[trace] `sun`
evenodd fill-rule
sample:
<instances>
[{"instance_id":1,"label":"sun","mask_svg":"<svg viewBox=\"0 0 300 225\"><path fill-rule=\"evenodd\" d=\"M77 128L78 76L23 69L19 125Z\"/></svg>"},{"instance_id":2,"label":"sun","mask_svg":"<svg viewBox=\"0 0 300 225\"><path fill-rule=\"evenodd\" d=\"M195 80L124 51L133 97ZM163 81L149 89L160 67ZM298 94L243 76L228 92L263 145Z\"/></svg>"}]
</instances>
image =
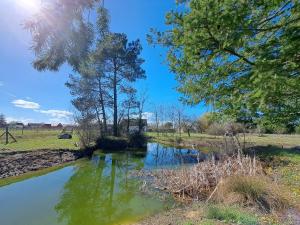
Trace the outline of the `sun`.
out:
<instances>
[{"instance_id":1,"label":"sun","mask_svg":"<svg viewBox=\"0 0 300 225\"><path fill-rule=\"evenodd\" d=\"M15 0L16 4L26 10L36 12L34 11L38 11L41 5L41 1L43 0Z\"/></svg>"}]
</instances>

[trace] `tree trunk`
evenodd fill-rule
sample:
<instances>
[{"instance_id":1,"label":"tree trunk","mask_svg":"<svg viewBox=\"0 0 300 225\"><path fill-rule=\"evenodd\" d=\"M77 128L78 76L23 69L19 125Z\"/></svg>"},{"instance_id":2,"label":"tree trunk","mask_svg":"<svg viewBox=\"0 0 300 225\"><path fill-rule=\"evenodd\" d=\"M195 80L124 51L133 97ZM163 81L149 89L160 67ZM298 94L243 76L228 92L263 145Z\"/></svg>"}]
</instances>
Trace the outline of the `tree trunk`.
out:
<instances>
[{"instance_id":1,"label":"tree trunk","mask_svg":"<svg viewBox=\"0 0 300 225\"><path fill-rule=\"evenodd\" d=\"M96 114L99 127L100 136L104 135L103 134L103 128L99 113L98 108L99 107L95 106Z\"/></svg>"},{"instance_id":2,"label":"tree trunk","mask_svg":"<svg viewBox=\"0 0 300 225\"><path fill-rule=\"evenodd\" d=\"M103 126L104 134L107 135L107 121L105 107L103 95L103 91L101 83L101 79L99 79L99 91L100 103L102 112L103 122Z\"/></svg>"},{"instance_id":3,"label":"tree trunk","mask_svg":"<svg viewBox=\"0 0 300 225\"><path fill-rule=\"evenodd\" d=\"M127 134L129 134L130 120L130 106L128 107L127 116Z\"/></svg>"},{"instance_id":4,"label":"tree trunk","mask_svg":"<svg viewBox=\"0 0 300 225\"><path fill-rule=\"evenodd\" d=\"M143 126L142 121L143 123L142 118L142 113L139 113L139 134L143 133L142 132Z\"/></svg>"},{"instance_id":5,"label":"tree trunk","mask_svg":"<svg viewBox=\"0 0 300 225\"><path fill-rule=\"evenodd\" d=\"M113 102L113 136L118 136L118 114L117 97L117 74L115 69L114 73L113 84L113 99L114 97Z\"/></svg>"}]
</instances>

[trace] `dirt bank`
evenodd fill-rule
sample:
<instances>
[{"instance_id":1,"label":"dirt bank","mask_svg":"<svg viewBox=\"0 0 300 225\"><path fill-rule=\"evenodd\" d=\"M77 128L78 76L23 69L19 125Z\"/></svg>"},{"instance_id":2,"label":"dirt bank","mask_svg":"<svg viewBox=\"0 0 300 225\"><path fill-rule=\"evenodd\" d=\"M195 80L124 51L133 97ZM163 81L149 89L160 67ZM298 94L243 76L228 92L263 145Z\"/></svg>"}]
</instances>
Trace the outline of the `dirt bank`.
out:
<instances>
[{"instance_id":1,"label":"dirt bank","mask_svg":"<svg viewBox=\"0 0 300 225\"><path fill-rule=\"evenodd\" d=\"M61 164L74 161L84 156L85 155L83 151L59 150L36 150L38 151L22 152L6 152L4 151L0 152L0 179L14 176L18 176L25 173L38 170L60 165Z\"/></svg>"}]
</instances>

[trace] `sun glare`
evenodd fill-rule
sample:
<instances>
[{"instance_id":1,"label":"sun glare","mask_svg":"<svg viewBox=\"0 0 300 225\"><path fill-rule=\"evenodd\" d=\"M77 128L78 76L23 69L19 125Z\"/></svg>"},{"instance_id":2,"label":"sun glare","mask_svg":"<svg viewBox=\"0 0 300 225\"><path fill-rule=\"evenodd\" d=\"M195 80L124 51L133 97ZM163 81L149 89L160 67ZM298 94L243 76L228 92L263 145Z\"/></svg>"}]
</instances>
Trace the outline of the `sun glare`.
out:
<instances>
[{"instance_id":1,"label":"sun glare","mask_svg":"<svg viewBox=\"0 0 300 225\"><path fill-rule=\"evenodd\" d=\"M39 9L41 4L41 0L16 0L14 1L18 4L17 5L27 10L34 11L40 10Z\"/></svg>"}]
</instances>

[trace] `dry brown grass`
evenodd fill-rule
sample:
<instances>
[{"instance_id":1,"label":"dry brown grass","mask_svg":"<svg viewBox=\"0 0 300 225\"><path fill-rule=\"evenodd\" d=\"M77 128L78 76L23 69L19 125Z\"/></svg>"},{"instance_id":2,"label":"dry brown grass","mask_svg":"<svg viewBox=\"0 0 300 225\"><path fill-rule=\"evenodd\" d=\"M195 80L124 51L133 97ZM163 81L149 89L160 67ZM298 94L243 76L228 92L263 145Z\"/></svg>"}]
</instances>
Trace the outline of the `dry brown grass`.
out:
<instances>
[{"instance_id":1,"label":"dry brown grass","mask_svg":"<svg viewBox=\"0 0 300 225\"><path fill-rule=\"evenodd\" d=\"M283 210L288 208L291 204L290 196L285 190L285 188L278 185L271 180L265 176L260 175L258 176L244 176L238 175L236 176L228 177L221 182L218 188L213 197L214 201L232 205L238 205L257 208L262 212L267 213Z\"/></svg>"},{"instance_id":2,"label":"dry brown grass","mask_svg":"<svg viewBox=\"0 0 300 225\"><path fill-rule=\"evenodd\" d=\"M199 163L191 167L187 167L175 170L173 169L165 169L154 172L151 174L154 179L154 183L157 188L161 189L173 194L177 198L183 201L192 200L205 200L210 198L216 190L218 186L225 178L238 175L249 176L255 176L262 173L262 168L259 162L254 158L247 156L240 157L227 157L222 160L217 161L213 159Z\"/></svg>"},{"instance_id":3,"label":"dry brown grass","mask_svg":"<svg viewBox=\"0 0 300 225\"><path fill-rule=\"evenodd\" d=\"M284 191L285 189L275 183L269 178L265 176L260 162L249 156L236 156L234 157L225 157L224 159L217 161L213 159L202 162L190 167L186 167L178 169L163 169L151 173L152 181L156 188L171 193L177 199L184 202L199 200L209 202L215 202L230 205L237 205L255 208L264 213L268 213L286 209L291 205L291 201L289 195Z\"/></svg>"}]
</instances>

